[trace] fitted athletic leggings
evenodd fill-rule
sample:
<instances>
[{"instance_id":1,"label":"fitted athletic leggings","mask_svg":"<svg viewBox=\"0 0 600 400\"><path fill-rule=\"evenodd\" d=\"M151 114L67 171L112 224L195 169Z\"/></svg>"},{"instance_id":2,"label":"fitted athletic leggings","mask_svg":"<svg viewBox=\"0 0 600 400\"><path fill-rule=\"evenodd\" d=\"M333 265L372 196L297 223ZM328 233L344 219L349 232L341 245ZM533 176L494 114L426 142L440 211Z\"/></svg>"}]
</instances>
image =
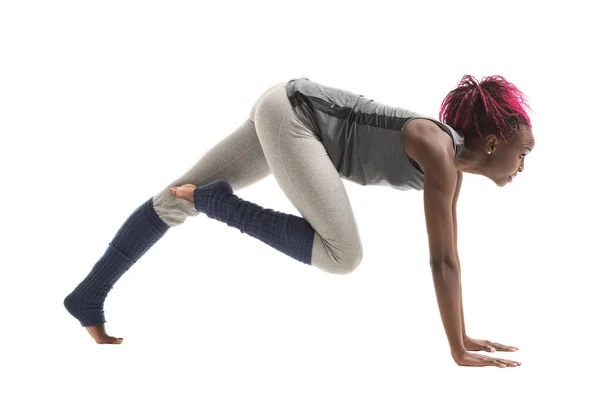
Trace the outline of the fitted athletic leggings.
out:
<instances>
[{"instance_id":1,"label":"fitted athletic leggings","mask_svg":"<svg viewBox=\"0 0 600 400\"><path fill-rule=\"evenodd\" d=\"M355 218L343 183L318 136L297 118L286 96L285 83L280 83L267 90L253 106L248 119L236 130L202 156L198 162L181 177L168 185L159 193L153 197L155 211L169 226L176 226L184 222L188 216L195 216L199 213L188 201L171 196L169 188L189 183L199 186L221 179L229 181L234 191L247 187L272 174L285 194L302 216L316 230L312 250L311 265L332 273L349 272L359 264L362 258L362 246Z\"/></svg>"},{"instance_id":2,"label":"fitted athletic leggings","mask_svg":"<svg viewBox=\"0 0 600 400\"><path fill-rule=\"evenodd\" d=\"M318 135L296 116L288 99L284 82L271 87L261 95L252 107L248 118L238 128L209 150L183 175L167 185L135 211L117 233L104 254L89 274L63 302L67 310L85 326L104 323L103 302L110 289L128 268L133 264L172 227L180 225L190 216L196 216L204 211L212 218L219 219L313 266L330 273L343 274L353 271L362 261L362 246L356 222L345 188ZM261 208L234 195L224 193L223 188L227 187L234 192L251 185L266 177L271 173L301 216L295 216ZM168 189L188 183L209 189L196 188L194 195L196 204L174 197ZM220 194L211 195L210 186L222 188ZM227 181L230 186L225 183L214 185L219 180ZM306 245L309 237L312 245Z\"/></svg>"}]
</instances>

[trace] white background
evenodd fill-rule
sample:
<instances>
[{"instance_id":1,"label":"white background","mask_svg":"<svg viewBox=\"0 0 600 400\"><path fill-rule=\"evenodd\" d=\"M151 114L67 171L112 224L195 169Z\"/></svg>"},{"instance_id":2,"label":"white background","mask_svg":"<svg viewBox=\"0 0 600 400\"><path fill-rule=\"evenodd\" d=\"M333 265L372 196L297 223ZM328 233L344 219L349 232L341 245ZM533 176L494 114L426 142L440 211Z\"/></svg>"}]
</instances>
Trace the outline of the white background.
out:
<instances>
[{"instance_id":1,"label":"white background","mask_svg":"<svg viewBox=\"0 0 600 400\"><path fill-rule=\"evenodd\" d=\"M590 2L487 2L315 1L244 2L122 1L1 1L0 6L0 97L2 249L0 256L1 356L0 399L61 398L291 399L504 398L530 399L553 395L581 399L598 398L599 316L596 189L598 166L598 27ZM458 367L452 360L438 310L430 270L421 192L345 183L363 239L364 257L356 272L337 276L300 263L249 236L201 214L170 230L114 287L105 304L108 334L124 338L124 344L99 346L63 307L63 299L87 274L131 212L194 164L200 156L242 123L259 94L276 83L303 76L389 104L436 117L442 99L466 73L478 78L500 73L530 96L536 148L527 158L525 172L502 189L482 176L465 175L459 206L459 241L467 334L520 347L519 352L496 354L524 362L520 368ZM236 194L266 208L299 215L271 176Z\"/></svg>"}]
</instances>

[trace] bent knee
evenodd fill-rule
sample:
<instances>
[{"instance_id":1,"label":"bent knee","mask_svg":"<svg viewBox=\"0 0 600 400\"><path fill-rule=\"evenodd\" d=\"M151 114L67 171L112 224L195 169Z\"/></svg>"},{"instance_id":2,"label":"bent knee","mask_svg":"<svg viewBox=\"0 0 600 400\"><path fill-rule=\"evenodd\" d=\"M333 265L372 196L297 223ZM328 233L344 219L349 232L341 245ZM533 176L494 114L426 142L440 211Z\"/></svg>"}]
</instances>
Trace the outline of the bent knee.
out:
<instances>
[{"instance_id":1,"label":"bent knee","mask_svg":"<svg viewBox=\"0 0 600 400\"><path fill-rule=\"evenodd\" d=\"M329 267L328 272L341 275L348 274L352 272L359 266L362 261L363 256L362 249L358 251L348 254L341 258L338 262L334 264Z\"/></svg>"}]
</instances>

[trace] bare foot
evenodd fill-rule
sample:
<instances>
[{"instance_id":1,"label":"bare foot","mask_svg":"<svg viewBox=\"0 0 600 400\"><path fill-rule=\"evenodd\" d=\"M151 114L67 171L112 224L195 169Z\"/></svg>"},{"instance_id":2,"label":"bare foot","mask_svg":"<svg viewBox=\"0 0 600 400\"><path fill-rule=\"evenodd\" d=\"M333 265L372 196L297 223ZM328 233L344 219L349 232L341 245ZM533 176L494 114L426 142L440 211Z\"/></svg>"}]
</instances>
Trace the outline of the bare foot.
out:
<instances>
[{"instance_id":1,"label":"bare foot","mask_svg":"<svg viewBox=\"0 0 600 400\"><path fill-rule=\"evenodd\" d=\"M105 324L100 324L92 326L85 327L89 333L94 339L98 344L121 344L124 338L118 338L107 335L105 331Z\"/></svg>"},{"instance_id":2,"label":"bare foot","mask_svg":"<svg viewBox=\"0 0 600 400\"><path fill-rule=\"evenodd\" d=\"M194 199L193 194L196 187L195 185L191 184L185 184L181 186L177 186L170 188L170 191L173 196L178 198L182 198L186 200L192 204L194 204Z\"/></svg>"}]
</instances>

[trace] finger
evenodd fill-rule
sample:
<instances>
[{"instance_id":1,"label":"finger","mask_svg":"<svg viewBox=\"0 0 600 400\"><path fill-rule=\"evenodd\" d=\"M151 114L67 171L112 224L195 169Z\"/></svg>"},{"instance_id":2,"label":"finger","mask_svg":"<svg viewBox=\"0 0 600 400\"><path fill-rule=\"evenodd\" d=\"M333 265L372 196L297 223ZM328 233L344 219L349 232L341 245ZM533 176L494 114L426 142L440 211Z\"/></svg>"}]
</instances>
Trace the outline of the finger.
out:
<instances>
[{"instance_id":1,"label":"finger","mask_svg":"<svg viewBox=\"0 0 600 400\"><path fill-rule=\"evenodd\" d=\"M478 357L477 360L479 365L486 366L496 366L502 368L506 367L507 366L498 359L482 355L482 356Z\"/></svg>"},{"instance_id":2,"label":"finger","mask_svg":"<svg viewBox=\"0 0 600 400\"><path fill-rule=\"evenodd\" d=\"M483 342L484 344L484 348L482 349L488 352L496 352L495 343L492 342L487 340L484 340Z\"/></svg>"},{"instance_id":3,"label":"finger","mask_svg":"<svg viewBox=\"0 0 600 400\"><path fill-rule=\"evenodd\" d=\"M485 360L490 361L497 362L502 364L506 366L507 366L508 363L505 361L508 361L500 358L496 358L487 356L482 356L485 357Z\"/></svg>"},{"instance_id":4,"label":"finger","mask_svg":"<svg viewBox=\"0 0 600 400\"><path fill-rule=\"evenodd\" d=\"M509 367L513 366L512 364L508 363L501 359L494 359L494 362L497 363L498 363L504 366L505 367Z\"/></svg>"},{"instance_id":5,"label":"finger","mask_svg":"<svg viewBox=\"0 0 600 400\"><path fill-rule=\"evenodd\" d=\"M509 346L498 343L493 342L489 342L489 346L490 345L496 348L497 351L514 351L518 350L518 348L514 346Z\"/></svg>"},{"instance_id":6,"label":"finger","mask_svg":"<svg viewBox=\"0 0 600 400\"><path fill-rule=\"evenodd\" d=\"M521 363L516 361L505 359L496 359L499 361L503 363L508 366L515 367L521 365Z\"/></svg>"}]
</instances>

